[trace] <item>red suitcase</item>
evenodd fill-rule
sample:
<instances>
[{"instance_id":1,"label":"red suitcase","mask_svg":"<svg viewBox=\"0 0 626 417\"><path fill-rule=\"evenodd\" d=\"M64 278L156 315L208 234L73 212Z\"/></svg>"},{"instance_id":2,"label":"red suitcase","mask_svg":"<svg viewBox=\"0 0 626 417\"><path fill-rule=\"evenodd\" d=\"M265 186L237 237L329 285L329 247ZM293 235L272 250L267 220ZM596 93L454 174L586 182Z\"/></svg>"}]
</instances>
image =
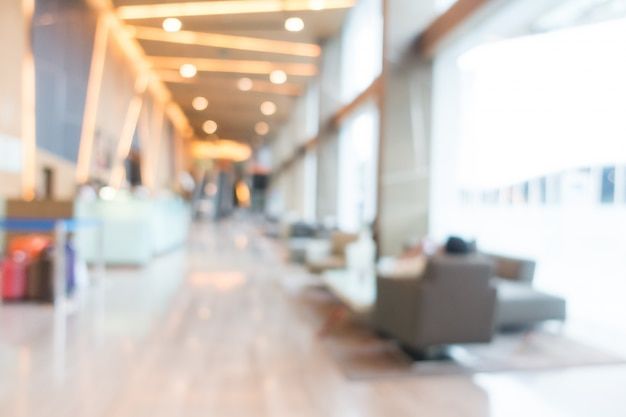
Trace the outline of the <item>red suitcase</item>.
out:
<instances>
[{"instance_id":1,"label":"red suitcase","mask_svg":"<svg viewBox=\"0 0 626 417\"><path fill-rule=\"evenodd\" d=\"M48 235L34 234L30 234L26 235L21 235L12 237L9 242L7 253L19 252L23 252L27 257L30 260L37 258L44 250L52 244L52 240Z\"/></svg>"},{"instance_id":2,"label":"red suitcase","mask_svg":"<svg viewBox=\"0 0 626 417\"><path fill-rule=\"evenodd\" d=\"M25 253L21 252L13 252L7 256L1 264L0 270L2 281L2 298L5 300L20 300L25 299L27 287L27 257Z\"/></svg>"}]
</instances>

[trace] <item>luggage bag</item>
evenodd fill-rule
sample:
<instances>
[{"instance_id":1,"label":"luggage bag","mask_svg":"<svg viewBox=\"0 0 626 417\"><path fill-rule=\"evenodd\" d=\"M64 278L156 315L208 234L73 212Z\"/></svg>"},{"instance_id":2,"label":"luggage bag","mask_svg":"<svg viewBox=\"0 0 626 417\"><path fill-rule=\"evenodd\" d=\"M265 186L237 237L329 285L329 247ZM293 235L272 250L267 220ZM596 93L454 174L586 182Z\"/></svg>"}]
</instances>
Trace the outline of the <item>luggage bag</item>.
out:
<instances>
[{"instance_id":1,"label":"luggage bag","mask_svg":"<svg viewBox=\"0 0 626 417\"><path fill-rule=\"evenodd\" d=\"M51 248L45 250L29 265L28 272L27 298L33 301L49 303L53 302L54 298L54 273L52 253L52 249Z\"/></svg>"},{"instance_id":2,"label":"luggage bag","mask_svg":"<svg viewBox=\"0 0 626 417\"><path fill-rule=\"evenodd\" d=\"M19 251L8 254L1 264L0 271L2 282L2 299L15 301L24 299L27 291L27 257L25 253Z\"/></svg>"}]
</instances>

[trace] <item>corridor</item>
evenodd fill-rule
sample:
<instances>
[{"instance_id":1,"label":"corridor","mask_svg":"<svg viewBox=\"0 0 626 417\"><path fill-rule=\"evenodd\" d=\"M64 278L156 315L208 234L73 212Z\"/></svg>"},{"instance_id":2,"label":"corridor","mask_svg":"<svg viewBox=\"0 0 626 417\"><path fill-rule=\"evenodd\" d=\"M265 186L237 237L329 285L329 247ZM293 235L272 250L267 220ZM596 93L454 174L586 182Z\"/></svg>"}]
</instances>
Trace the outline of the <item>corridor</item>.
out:
<instances>
[{"instance_id":1,"label":"corridor","mask_svg":"<svg viewBox=\"0 0 626 417\"><path fill-rule=\"evenodd\" d=\"M309 300L324 293L304 270L284 262L278 243L264 237L253 223L232 221L217 225L197 224L187 249L160 258L144 269L110 268L102 285L90 288L69 312L51 314L52 307L4 304L0 312L0 416L63 417L330 416L507 416L623 416L626 410L604 405L608 396L619 402L626 377L626 367L605 367L539 372L470 375L391 377L354 380L346 376L317 333L325 318Z\"/></svg>"}]
</instances>

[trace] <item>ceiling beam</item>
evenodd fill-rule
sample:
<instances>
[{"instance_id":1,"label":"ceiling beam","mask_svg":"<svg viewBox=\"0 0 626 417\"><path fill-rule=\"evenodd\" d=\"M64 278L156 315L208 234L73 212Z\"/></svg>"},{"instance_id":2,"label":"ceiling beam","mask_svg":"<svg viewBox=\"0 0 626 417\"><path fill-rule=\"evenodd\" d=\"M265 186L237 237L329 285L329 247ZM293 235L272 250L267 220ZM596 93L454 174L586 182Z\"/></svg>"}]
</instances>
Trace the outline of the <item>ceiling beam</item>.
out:
<instances>
[{"instance_id":1,"label":"ceiling beam","mask_svg":"<svg viewBox=\"0 0 626 417\"><path fill-rule=\"evenodd\" d=\"M225 1L205 1L122 6L117 9L117 13L120 18L126 20L176 17L247 14L298 11L344 9L352 7L356 0L229 0Z\"/></svg>"},{"instance_id":2,"label":"ceiling beam","mask_svg":"<svg viewBox=\"0 0 626 417\"><path fill-rule=\"evenodd\" d=\"M314 58L320 56L321 52L320 46L315 44L283 41L258 38L211 33L188 31L182 31L171 33L165 32L161 28L137 26L133 27L130 28L137 39L171 43L180 44L238 50L291 55Z\"/></svg>"},{"instance_id":3,"label":"ceiling beam","mask_svg":"<svg viewBox=\"0 0 626 417\"><path fill-rule=\"evenodd\" d=\"M140 75L144 73L153 74L144 51L138 41L128 32L127 27L119 18L115 12L111 0L86 0L87 4L95 10L102 19L108 19L110 32L109 37L120 49L131 65L135 75ZM178 109L174 108L178 105L172 101L170 92L167 88L157 76L151 76L149 81L148 90L153 97L159 104L168 108L167 114L181 137L187 139L191 132L191 128L188 124L183 113Z\"/></svg>"},{"instance_id":4,"label":"ceiling beam","mask_svg":"<svg viewBox=\"0 0 626 417\"><path fill-rule=\"evenodd\" d=\"M212 91L219 90L229 92L233 90L239 91L237 84L238 78L220 77L212 76L209 78L198 76L192 79L182 77L177 70L161 70L157 72L161 80L167 83L192 85L202 87L210 87ZM289 83L277 85L265 80L253 80L251 92L299 97L302 93L302 89L298 84ZM247 93L243 91L240 93L244 94Z\"/></svg>"},{"instance_id":5,"label":"ceiling beam","mask_svg":"<svg viewBox=\"0 0 626 417\"><path fill-rule=\"evenodd\" d=\"M80 138L76 172L76 181L81 184L86 183L89 179L91 172L91 163L93 152L95 134L99 101L106 59L106 52L112 24L112 17L105 15L98 16L93 44L90 68L88 78Z\"/></svg>"},{"instance_id":6,"label":"ceiling beam","mask_svg":"<svg viewBox=\"0 0 626 417\"><path fill-rule=\"evenodd\" d=\"M267 75L276 70L281 70L290 75L308 77L317 75L317 65L306 63L282 63L266 61L240 60L213 59L197 58L165 57L156 57L154 56L149 58L154 69L178 69L185 64L192 64L196 67L198 71L205 72L237 73L246 74L262 74Z\"/></svg>"}]
</instances>

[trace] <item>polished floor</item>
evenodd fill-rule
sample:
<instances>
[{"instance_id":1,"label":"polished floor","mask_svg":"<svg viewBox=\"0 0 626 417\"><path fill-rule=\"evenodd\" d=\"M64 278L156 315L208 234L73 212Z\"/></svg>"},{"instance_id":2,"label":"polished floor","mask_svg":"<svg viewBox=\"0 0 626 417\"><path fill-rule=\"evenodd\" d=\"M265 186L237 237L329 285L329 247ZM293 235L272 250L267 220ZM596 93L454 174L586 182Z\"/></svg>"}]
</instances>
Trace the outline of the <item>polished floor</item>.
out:
<instances>
[{"instance_id":1,"label":"polished floor","mask_svg":"<svg viewBox=\"0 0 626 417\"><path fill-rule=\"evenodd\" d=\"M219 226L198 225L188 248L160 258L144 270L116 269L99 286L92 288L67 312L40 306L4 305L0 308L0 417L71 417L328 416L374 416L485 417L548 416L553 417L626 416L626 366L596 367L539 372L378 379L370 381L351 381L345 378L318 338L319 322L298 304L297 291L303 272L284 263L274 243L261 237L255 228L245 223L226 223Z\"/></svg>"}]
</instances>

